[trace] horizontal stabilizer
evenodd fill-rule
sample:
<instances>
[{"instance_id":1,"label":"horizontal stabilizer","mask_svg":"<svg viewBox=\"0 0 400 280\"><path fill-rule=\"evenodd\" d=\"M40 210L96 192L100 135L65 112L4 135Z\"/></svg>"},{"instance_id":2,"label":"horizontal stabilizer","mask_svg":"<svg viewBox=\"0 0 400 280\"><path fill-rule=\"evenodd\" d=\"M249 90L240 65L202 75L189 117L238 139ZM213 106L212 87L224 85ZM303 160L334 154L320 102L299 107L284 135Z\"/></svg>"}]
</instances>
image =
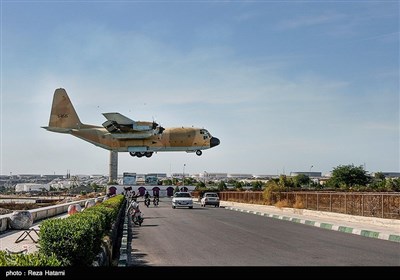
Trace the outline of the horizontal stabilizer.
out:
<instances>
[{"instance_id":1,"label":"horizontal stabilizer","mask_svg":"<svg viewBox=\"0 0 400 280\"><path fill-rule=\"evenodd\" d=\"M129 118L119 113L115 113L103 113L104 117L109 121L119 123L117 124L127 126L131 126L136 122Z\"/></svg>"},{"instance_id":2,"label":"horizontal stabilizer","mask_svg":"<svg viewBox=\"0 0 400 280\"><path fill-rule=\"evenodd\" d=\"M101 125L108 130L107 131L111 133L113 137L120 139L143 139L151 137L153 135L161 134L165 129L154 122L140 121L134 121L127 117L126 117L119 113L102 113L108 119Z\"/></svg>"}]
</instances>

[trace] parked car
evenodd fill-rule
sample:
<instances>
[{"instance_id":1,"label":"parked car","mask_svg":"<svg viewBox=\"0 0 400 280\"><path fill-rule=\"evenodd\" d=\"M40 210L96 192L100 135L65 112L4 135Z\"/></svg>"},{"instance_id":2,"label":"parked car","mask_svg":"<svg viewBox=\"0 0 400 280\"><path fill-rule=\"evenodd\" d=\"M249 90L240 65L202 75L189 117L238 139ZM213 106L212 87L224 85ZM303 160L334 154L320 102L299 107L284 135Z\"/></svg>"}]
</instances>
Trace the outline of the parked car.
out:
<instances>
[{"instance_id":1,"label":"parked car","mask_svg":"<svg viewBox=\"0 0 400 280\"><path fill-rule=\"evenodd\" d=\"M172 200L172 208L181 207L187 207L190 209L194 208L193 207L193 202L191 194L187 192L176 192L173 197Z\"/></svg>"},{"instance_id":2,"label":"parked car","mask_svg":"<svg viewBox=\"0 0 400 280\"><path fill-rule=\"evenodd\" d=\"M201 206L204 207L207 205L214 205L215 207L219 207L220 205L220 200L218 194L213 192L206 192L201 199Z\"/></svg>"}]
</instances>

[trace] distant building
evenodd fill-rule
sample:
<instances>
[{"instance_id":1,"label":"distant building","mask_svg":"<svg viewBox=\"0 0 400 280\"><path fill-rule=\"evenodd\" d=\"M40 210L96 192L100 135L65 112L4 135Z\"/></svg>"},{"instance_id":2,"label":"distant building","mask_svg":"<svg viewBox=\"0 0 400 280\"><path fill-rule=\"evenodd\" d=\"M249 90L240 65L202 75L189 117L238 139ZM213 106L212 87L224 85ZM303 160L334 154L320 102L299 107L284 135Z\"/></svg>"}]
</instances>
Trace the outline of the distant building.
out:
<instances>
[{"instance_id":1,"label":"distant building","mask_svg":"<svg viewBox=\"0 0 400 280\"><path fill-rule=\"evenodd\" d=\"M171 178L183 178L183 176L188 177L190 177L190 174L176 173L172 173L171 176Z\"/></svg>"},{"instance_id":2,"label":"distant building","mask_svg":"<svg viewBox=\"0 0 400 280\"><path fill-rule=\"evenodd\" d=\"M136 185L136 173L132 173L124 172L123 175L123 185Z\"/></svg>"},{"instance_id":3,"label":"distant building","mask_svg":"<svg viewBox=\"0 0 400 280\"><path fill-rule=\"evenodd\" d=\"M290 172L290 176L305 175L309 176L310 177L317 178L322 177L322 172L303 172L300 171L296 172Z\"/></svg>"},{"instance_id":4,"label":"distant building","mask_svg":"<svg viewBox=\"0 0 400 280\"><path fill-rule=\"evenodd\" d=\"M44 184L26 183L20 183L15 186L15 191L18 192L39 192L45 190L50 190L50 186L48 184Z\"/></svg>"},{"instance_id":5,"label":"distant building","mask_svg":"<svg viewBox=\"0 0 400 280\"><path fill-rule=\"evenodd\" d=\"M37 179L41 178L41 175L39 174L19 174L15 176L19 179Z\"/></svg>"},{"instance_id":6,"label":"distant building","mask_svg":"<svg viewBox=\"0 0 400 280\"><path fill-rule=\"evenodd\" d=\"M228 175L227 173L222 173L208 172L204 172L199 174L198 173L198 178L206 179L207 180L217 180L226 179Z\"/></svg>"},{"instance_id":7,"label":"distant building","mask_svg":"<svg viewBox=\"0 0 400 280\"><path fill-rule=\"evenodd\" d=\"M167 177L166 173L149 173L145 175L145 183L147 184L154 185L158 185L160 181L167 178Z\"/></svg>"},{"instance_id":8,"label":"distant building","mask_svg":"<svg viewBox=\"0 0 400 280\"><path fill-rule=\"evenodd\" d=\"M400 178L400 172L374 172L370 174L374 177L376 173L382 173L385 177L386 178Z\"/></svg>"},{"instance_id":9,"label":"distant building","mask_svg":"<svg viewBox=\"0 0 400 280\"><path fill-rule=\"evenodd\" d=\"M259 180L268 180L272 178L276 178L280 176L276 175L253 175L253 178Z\"/></svg>"},{"instance_id":10,"label":"distant building","mask_svg":"<svg viewBox=\"0 0 400 280\"><path fill-rule=\"evenodd\" d=\"M60 179L64 178L64 175L56 175L51 174L49 175L42 175L42 179L43 178L50 180L55 180L53 179L62 178Z\"/></svg>"},{"instance_id":11,"label":"distant building","mask_svg":"<svg viewBox=\"0 0 400 280\"><path fill-rule=\"evenodd\" d=\"M229 174L228 173L227 178L238 179L248 179L253 178L253 175L251 174Z\"/></svg>"},{"instance_id":12,"label":"distant building","mask_svg":"<svg viewBox=\"0 0 400 280\"><path fill-rule=\"evenodd\" d=\"M149 173L145 175L147 176L151 176L155 177L159 179L165 179L167 178L167 174L165 173Z\"/></svg>"}]
</instances>

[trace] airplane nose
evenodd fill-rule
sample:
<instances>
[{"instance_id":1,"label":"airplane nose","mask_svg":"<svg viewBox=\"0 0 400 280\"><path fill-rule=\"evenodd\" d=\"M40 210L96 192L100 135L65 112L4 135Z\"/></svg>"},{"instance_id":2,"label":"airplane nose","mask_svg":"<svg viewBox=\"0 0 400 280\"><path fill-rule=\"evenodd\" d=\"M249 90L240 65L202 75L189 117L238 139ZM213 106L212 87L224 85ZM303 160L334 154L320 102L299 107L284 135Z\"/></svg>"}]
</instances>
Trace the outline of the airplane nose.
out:
<instances>
[{"instance_id":1,"label":"airplane nose","mask_svg":"<svg viewBox=\"0 0 400 280\"><path fill-rule=\"evenodd\" d=\"M215 137L211 137L210 142L210 148L211 148L220 144L220 140L219 139Z\"/></svg>"}]
</instances>

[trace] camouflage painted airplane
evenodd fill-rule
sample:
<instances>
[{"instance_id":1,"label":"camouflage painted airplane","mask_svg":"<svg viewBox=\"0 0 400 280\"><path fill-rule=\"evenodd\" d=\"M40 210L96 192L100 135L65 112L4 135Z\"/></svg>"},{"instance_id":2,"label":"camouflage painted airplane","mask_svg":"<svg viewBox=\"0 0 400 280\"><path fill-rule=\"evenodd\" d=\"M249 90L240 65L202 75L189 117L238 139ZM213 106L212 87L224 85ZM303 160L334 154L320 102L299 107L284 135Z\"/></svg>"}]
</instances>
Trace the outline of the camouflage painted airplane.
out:
<instances>
[{"instance_id":1,"label":"camouflage painted airplane","mask_svg":"<svg viewBox=\"0 0 400 280\"><path fill-rule=\"evenodd\" d=\"M111 151L122 152L129 152L132 157L151 157L154 152L176 151L195 152L198 156L202 155L202 150L208 149L216 146L220 144L220 140L212 136L206 129L190 127L164 128L155 122L139 121L134 121L119 113L102 113L107 120L100 126L91 125L82 123L79 118L64 88L55 89L50 117L49 124L45 129L54 132L71 134L95 145Z\"/></svg>"}]
</instances>

